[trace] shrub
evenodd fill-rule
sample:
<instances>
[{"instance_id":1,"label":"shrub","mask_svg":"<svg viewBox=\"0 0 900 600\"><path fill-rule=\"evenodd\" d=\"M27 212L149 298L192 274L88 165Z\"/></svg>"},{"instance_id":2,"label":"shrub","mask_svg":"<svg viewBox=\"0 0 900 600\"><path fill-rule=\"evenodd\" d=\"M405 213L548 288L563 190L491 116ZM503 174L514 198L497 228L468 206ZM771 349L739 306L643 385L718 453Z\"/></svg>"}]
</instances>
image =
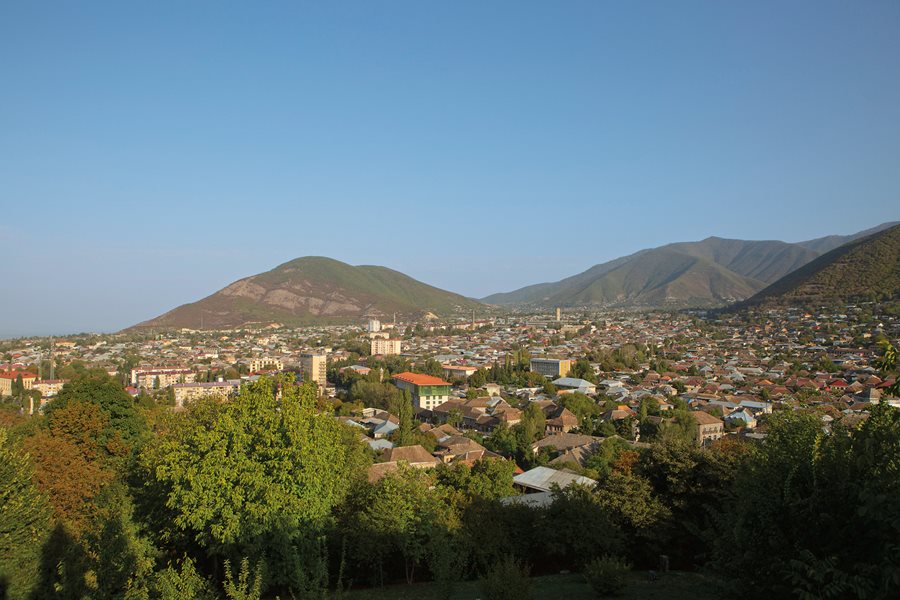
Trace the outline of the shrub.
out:
<instances>
[{"instance_id":1,"label":"shrub","mask_svg":"<svg viewBox=\"0 0 900 600\"><path fill-rule=\"evenodd\" d=\"M603 597L615 595L624 590L631 567L624 559L616 556L605 555L591 561L585 568L583 574L587 582L598 597Z\"/></svg>"},{"instance_id":2,"label":"shrub","mask_svg":"<svg viewBox=\"0 0 900 600\"><path fill-rule=\"evenodd\" d=\"M512 558L506 557L499 560L482 578L480 582L481 591L487 600L531 600L533 596L529 576L530 571L529 567Z\"/></svg>"}]
</instances>

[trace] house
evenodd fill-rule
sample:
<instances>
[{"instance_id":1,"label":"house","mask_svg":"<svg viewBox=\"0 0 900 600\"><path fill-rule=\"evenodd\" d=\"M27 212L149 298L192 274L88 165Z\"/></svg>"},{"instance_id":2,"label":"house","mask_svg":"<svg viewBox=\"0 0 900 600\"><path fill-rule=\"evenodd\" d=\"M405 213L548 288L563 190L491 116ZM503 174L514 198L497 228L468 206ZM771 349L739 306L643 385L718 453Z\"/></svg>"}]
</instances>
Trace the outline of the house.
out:
<instances>
[{"instance_id":1,"label":"house","mask_svg":"<svg viewBox=\"0 0 900 600\"><path fill-rule=\"evenodd\" d=\"M586 485L593 487L598 483L594 480L577 474L567 470L558 470L547 467L540 466L513 477L513 486L527 494L538 492L551 492L554 487L565 488L574 484Z\"/></svg>"},{"instance_id":2,"label":"house","mask_svg":"<svg viewBox=\"0 0 900 600\"><path fill-rule=\"evenodd\" d=\"M444 364L443 367L444 376L448 379L467 379L477 371L478 367L467 365L460 365Z\"/></svg>"},{"instance_id":3,"label":"house","mask_svg":"<svg viewBox=\"0 0 900 600\"><path fill-rule=\"evenodd\" d=\"M689 414L694 418L698 426L695 440L698 446L705 446L724 436L724 425L723 421L703 411L691 411Z\"/></svg>"},{"instance_id":4,"label":"house","mask_svg":"<svg viewBox=\"0 0 900 600\"><path fill-rule=\"evenodd\" d=\"M755 417L749 409L742 408L732 412L724 417L724 421L732 425L736 425L752 429L756 427L757 421Z\"/></svg>"},{"instance_id":5,"label":"house","mask_svg":"<svg viewBox=\"0 0 900 600\"><path fill-rule=\"evenodd\" d=\"M588 395L596 394L596 385L586 380L572 377L562 377L552 381L553 385L560 389L567 390L573 390Z\"/></svg>"},{"instance_id":6,"label":"house","mask_svg":"<svg viewBox=\"0 0 900 600\"><path fill-rule=\"evenodd\" d=\"M387 449L382 456L383 462L404 462L415 468L430 468L436 466L440 461L429 453L425 448L420 445L411 445Z\"/></svg>"},{"instance_id":7,"label":"house","mask_svg":"<svg viewBox=\"0 0 900 600\"><path fill-rule=\"evenodd\" d=\"M546 418L545 427L545 431L548 435L552 434L567 433L578 427L579 423L578 419L572 412L565 408L557 405L552 402L542 408Z\"/></svg>"}]
</instances>

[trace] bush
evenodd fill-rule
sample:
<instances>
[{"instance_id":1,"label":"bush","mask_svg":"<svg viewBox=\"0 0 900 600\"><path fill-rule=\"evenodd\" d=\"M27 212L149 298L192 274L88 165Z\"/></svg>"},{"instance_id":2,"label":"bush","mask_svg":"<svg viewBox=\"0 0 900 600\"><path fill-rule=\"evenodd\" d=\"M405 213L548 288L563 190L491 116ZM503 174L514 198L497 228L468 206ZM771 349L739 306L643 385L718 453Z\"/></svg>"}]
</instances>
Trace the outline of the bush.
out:
<instances>
[{"instance_id":1,"label":"bush","mask_svg":"<svg viewBox=\"0 0 900 600\"><path fill-rule=\"evenodd\" d=\"M624 590L631 567L624 559L615 556L605 555L591 561L586 567L583 574L587 583L591 586L597 596L602 597L615 595Z\"/></svg>"},{"instance_id":2,"label":"bush","mask_svg":"<svg viewBox=\"0 0 900 600\"><path fill-rule=\"evenodd\" d=\"M487 600L531 600L533 596L529 576L530 571L529 567L512 558L507 557L499 560L482 578L480 582L481 591Z\"/></svg>"}]
</instances>

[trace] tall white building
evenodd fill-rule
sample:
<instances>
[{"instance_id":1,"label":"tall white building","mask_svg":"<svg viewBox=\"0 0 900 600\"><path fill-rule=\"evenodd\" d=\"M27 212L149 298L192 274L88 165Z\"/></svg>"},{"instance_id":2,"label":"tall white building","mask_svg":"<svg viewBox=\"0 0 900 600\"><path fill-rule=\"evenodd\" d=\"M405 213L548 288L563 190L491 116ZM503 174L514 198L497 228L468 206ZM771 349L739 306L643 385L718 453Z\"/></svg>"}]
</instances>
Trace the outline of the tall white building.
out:
<instances>
[{"instance_id":1,"label":"tall white building","mask_svg":"<svg viewBox=\"0 0 900 600\"><path fill-rule=\"evenodd\" d=\"M370 353L373 355L399 355L401 352L401 339L380 339L372 339L370 345Z\"/></svg>"},{"instance_id":2,"label":"tall white building","mask_svg":"<svg viewBox=\"0 0 900 600\"><path fill-rule=\"evenodd\" d=\"M381 331L382 326L380 321L376 319L369 319L368 321L367 332L373 333Z\"/></svg>"},{"instance_id":3,"label":"tall white building","mask_svg":"<svg viewBox=\"0 0 900 600\"><path fill-rule=\"evenodd\" d=\"M327 355L321 354L303 353L300 358L300 365L301 371L306 381L314 381L321 391L326 387L327 381Z\"/></svg>"}]
</instances>

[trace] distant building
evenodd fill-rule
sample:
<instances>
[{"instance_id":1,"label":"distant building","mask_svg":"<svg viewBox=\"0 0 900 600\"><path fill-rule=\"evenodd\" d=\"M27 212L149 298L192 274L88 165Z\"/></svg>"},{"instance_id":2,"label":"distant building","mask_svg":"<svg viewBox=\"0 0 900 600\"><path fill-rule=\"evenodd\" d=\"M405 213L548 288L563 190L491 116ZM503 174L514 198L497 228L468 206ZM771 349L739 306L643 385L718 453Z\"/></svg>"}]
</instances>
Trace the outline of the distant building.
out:
<instances>
[{"instance_id":1,"label":"distant building","mask_svg":"<svg viewBox=\"0 0 900 600\"><path fill-rule=\"evenodd\" d=\"M415 408L431 410L437 406L446 402L449 398L451 384L439 378L427 375L405 372L393 376L394 384L402 390L410 391Z\"/></svg>"},{"instance_id":2,"label":"distant building","mask_svg":"<svg viewBox=\"0 0 900 600\"><path fill-rule=\"evenodd\" d=\"M444 376L449 379L466 379L475 373L478 369L478 367L466 365L458 365L444 364L443 367Z\"/></svg>"},{"instance_id":3,"label":"distant building","mask_svg":"<svg viewBox=\"0 0 900 600\"><path fill-rule=\"evenodd\" d=\"M28 390L32 388L37 376L32 373L21 371L7 371L0 373L0 396L11 396L13 392L13 386L17 379L21 376L24 389Z\"/></svg>"},{"instance_id":4,"label":"distant building","mask_svg":"<svg viewBox=\"0 0 900 600\"><path fill-rule=\"evenodd\" d=\"M592 395L596 393L596 385L584 379L569 377L562 377L552 381L553 385L560 389L576 391L588 395Z\"/></svg>"},{"instance_id":5,"label":"distant building","mask_svg":"<svg viewBox=\"0 0 900 600\"><path fill-rule=\"evenodd\" d=\"M224 398L232 395L237 392L240 387L241 380L231 380L222 382L201 382L172 384L175 397L175 403L177 407L182 407L189 402L202 398L215 397L220 397Z\"/></svg>"},{"instance_id":6,"label":"distant building","mask_svg":"<svg viewBox=\"0 0 900 600\"><path fill-rule=\"evenodd\" d=\"M306 381L314 381L321 391L325 389L327 382L327 355L322 354L302 353L300 359L300 365L301 371Z\"/></svg>"},{"instance_id":7,"label":"distant building","mask_svg":"<svg viewBox=\"0 0 900 600\"><path fill-rule=\"evenodd\" d=\"M189 383L194 382L196 376L190 369L182 368L143 367L131 369L131 383L134 387L147 389L164 388L177 383Z\"/></svg>"},{"instance_id":8,"label":"distant building","mask_svg":"<svg viewBox=\"0 0 900 600\"><path fill-rule=\"evenodd\" d=\"M371 355L399 355L401 352L401 339L382 339L372 339L370 344Z\"/></svg>"},{"instance_id":9,"label":"distant building","mask_svg":"<svg viewBox=\"0 0 900 600\"><path fill-rule=\"evenodd\" d=\"M571 369L571 361L567 359L532 358L530 362L530 368L532 372L535 372L551 379L555 379L561 377L565 377Z\"/></svg>"},{"instance_id":10,"label":"distant building","mask_svg":"<svg viewBox=\"0 0 900 600\"><path fill-rule=\"evenodd\" d=\"M703 411L691 411L690 413L697 422L698 427L695 439L697 444L701 446L705 446L724 436L724 425L723 421Z\"/></svg>"},{"instance_id":11,"label":"distant building","mask_svg":"<svg viewBox=\"0 0 900 600\"><path fill-rule=\"evenodd\" d=\"M32 387L40 391L43 398L55 397L62 388L67 381L67 380L56 379L54 380L39 380L35 381Z\"/></svg>"},{"instance_id":12,"label":"distant building","mask_svg":"<svg viewBox=\"0 0 900 600\"><path fill-rule=\"evenodd\" d=\"M266 370L282 371L284 368L283 363L281 360L273 358L253 358L249 364L249 372L254 373Z\"/></svg>"},{"instance_id":13,"label":"distant building","mask_svg":"<svg viewBox=\"0 0 900 600\"><path fill-rule=\"evenodd\" d=\"M539 466L515 476L513 480L514 486L526 494L541 492L550 492L557 486L562 489L574 484L584 485L592 488L597 485L597 481L577 474L567 470L558 470L543 466Z\"/></svg>"},{"instance_id":14,"label":"distant building","mask_svg":"<svg viewBox=\"0 0 900 600\"><path fill-rule=\"evenodd\" d=\"M382 327L381 322L376 319L368 319L367 332L373 333L380 332Z\"/></svg>"}]
</instances>

